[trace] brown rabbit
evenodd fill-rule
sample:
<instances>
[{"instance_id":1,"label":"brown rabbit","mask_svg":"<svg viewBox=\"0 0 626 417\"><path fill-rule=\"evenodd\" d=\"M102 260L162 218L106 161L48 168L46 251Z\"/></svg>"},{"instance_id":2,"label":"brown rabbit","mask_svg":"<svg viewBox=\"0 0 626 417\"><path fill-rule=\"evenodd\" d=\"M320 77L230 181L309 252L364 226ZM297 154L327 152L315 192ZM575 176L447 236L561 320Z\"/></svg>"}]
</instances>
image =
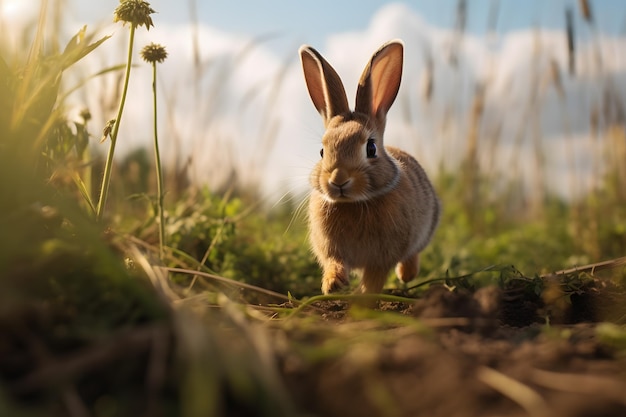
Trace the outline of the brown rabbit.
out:
<instances>
[{"instance_id":1,"label":"brown rabbit","mask_svg":"<svg viewBox=\"0 0 626 417\"><path fill-rule=\"evenodd\" d=\"M407 282L416 277L419 270L419 254L430 241L440 217L440 202L429 179L420 164L408 153L393 147L385 147L383 139L387 112L396 98L401 80L403 60L403 43L395 39L383 45L372 57L361 76L357 90L355 111L350 110L343 84L335 70L314 48L304 45L299 50L307 87L314 105L321 115L326 129L322 139L321 161L316 164L310 177L312 189L309 204L310 237L314 253L323 269L322 292L327 294L349 283L349 274L352 269L363 270L360 291L368 293L377 293L382 290L389 272L397 263L396 272L401 281Z\"/></svg>"}]
</instances>

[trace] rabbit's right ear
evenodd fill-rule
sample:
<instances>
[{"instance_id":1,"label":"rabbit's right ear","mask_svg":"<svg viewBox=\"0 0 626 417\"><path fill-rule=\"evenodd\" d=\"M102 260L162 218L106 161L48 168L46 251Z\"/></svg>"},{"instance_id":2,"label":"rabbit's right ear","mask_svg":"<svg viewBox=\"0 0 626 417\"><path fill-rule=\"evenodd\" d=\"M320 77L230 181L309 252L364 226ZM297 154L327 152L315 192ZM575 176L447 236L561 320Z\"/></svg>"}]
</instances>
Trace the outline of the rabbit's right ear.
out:
<instances>
[{"instance_id":1,"label":"rabbit's right ear","mask_svg":"<svg viewBox=\"0 0 626 417\"><path fill-rule=\"evenodd\" d=\"M372 56L371 60L364 69L357 90L355 111L369 115L377 120L380 126L384 127L386 116L398 93L401 81L403 61L403 43L399 40L394 40L385 44Z\"/></svg>"},{"instance_id":2,"label":"rabbit's right ear","mask_svg":"<svg viewBox=\"0 0 626 417\"><path fill-rule=\"evenodd\" d=\"M327 61L313 48L305 45L304 45L300 47L299 51L306 83L309 93L314 105L324 120L325 127L331 118L339 114L344 113L349 111L349 107L348 102L343 84L337 73Z\"/></svg>"}]
</instances>

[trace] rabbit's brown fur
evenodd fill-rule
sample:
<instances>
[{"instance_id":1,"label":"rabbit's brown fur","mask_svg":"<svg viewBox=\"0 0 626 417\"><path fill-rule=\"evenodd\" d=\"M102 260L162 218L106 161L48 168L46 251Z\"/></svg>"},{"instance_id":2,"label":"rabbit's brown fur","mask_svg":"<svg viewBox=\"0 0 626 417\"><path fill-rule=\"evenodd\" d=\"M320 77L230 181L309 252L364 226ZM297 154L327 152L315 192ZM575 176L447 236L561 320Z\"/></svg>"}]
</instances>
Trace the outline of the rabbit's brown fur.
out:
<instances>
[{"instance_id":1,"label":"rabbit's brown fur","mask_svg":"<svg viewBox=\"0 0 626 417\"><path fill-rule=\"evenodd\" d=\"M403 47L400 41L392 41L382 46L373 56L363 73L358 87L355 111L350 111L343 85L336 72L315 49L307 46L300 47L300 52L306 83L313 103L322 116L326 129L322 142L322 159L315 166L310 178L312 189L309 204L310 236L313 250L323 269L322 291L326 294L348 284L349 273L353 269L362 269L361 291L370 293L381 292L390 269L395 265L398 277L406 282L414 278L419 270L419 254L429 242L439 221L440 204L433 187L422 167L410 154L393 147L384 147L383 140L386 115L398 92L401 77Z\"/></svg>"}]
</instances>

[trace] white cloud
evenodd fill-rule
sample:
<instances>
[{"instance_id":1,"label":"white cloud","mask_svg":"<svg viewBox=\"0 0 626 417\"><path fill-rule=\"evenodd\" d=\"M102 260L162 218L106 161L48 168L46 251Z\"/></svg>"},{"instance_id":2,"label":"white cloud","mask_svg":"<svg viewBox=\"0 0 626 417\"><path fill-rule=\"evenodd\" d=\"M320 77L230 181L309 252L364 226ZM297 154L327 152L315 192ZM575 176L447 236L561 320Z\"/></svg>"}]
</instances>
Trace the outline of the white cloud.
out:
<instances>
[{"instance_id":1,"label":"white cloud","mask_svg":"<svg viewBox=\"0 0 626 417\"><path fill-rule=\"evenodd\" d=\"M349 100L353 104L357 80L372 52L388 39L401 38L406 44L404 77L399 98L389 114L387 141L414 152L432 173L443 159L453 167L465 150L472 103L478 82L487 86L479 147L482 161L496 160L494 166L506 176L512 156L521 158L521 167L532 167L532 123L538 123L541 139L545 147L551 185L555 190L564 190L571 159L582 167L591 142L586 140L591 110L603 100L601 94L607 79L611 79L613 91L621 98L626 92L626 39L599 35L594 39L577 39L576 77L568 76L565 36L562 32L529 30L511 33L495 41L464 34L458 47L458 68L450 65L451 48L455 46L453 32L431 26L406 5L390 4L374 15L368 28L362 32L339 33L328 37L325 45L314 45L338 71L344 81ZM268 43L201 25L197 28L197 52L193 46L194 32L190 26L159 24L148 32L141 28L137 32L135 63L119 144L122 153L140 144L151 144L151 96L149 67L138 58L138 50L150 41L166 45L170 57L159 68L161 140L168 154L192 155L195 161L193 177L201 181L220 181L228 174L223 155L227 155L242 172L262 181L268 191L306 188L308 172L317 159L323 126L306 92L295 45L290 56L279 56ZM87 90L74 98L78 105L89 107L94 115L93 131L96 135L107 119L114 117L114 109L102 104L117 90L117 73L89 82ZM83 74L93 73L107 66L123 62L128 29L118 24L99 29L101 33L115 35L80 67ZM541 82L549 81L550 59L559 65L566 95L560 98L552 84L547 83L534 104L528 105L529 96L535 87L531 84L532 72L538 71ZM434 95L429 102L420 95L428 58L433 62ZM603 56L602 73L594 62L598 46ZM572 158L563 150L567 139L572 145ZM541 54L533 55L538 35ZM201 69L193 62L196 51ZM523 146L515 144L520 132Z\"/></svg>"}]
</instances>

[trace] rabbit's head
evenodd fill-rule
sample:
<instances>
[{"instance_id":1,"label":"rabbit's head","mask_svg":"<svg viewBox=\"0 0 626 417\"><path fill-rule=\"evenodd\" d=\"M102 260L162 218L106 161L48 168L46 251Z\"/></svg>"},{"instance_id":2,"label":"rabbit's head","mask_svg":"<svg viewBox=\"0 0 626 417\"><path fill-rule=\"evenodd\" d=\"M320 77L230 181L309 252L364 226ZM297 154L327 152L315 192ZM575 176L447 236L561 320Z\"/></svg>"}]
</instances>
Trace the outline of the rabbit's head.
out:
<instances>
[{"instance_id":1,"label":"rabbit's head","mask_svg":"<svg viewBox=\"0 0 626 417\"><path fill-rule=\"evenodd\" d=\"M400 169L394 159L389 157L384 146L383 137L387 113L398 93L402 74L403 54L403 44L399 41L391 41L382 46L372 57L361 76L357 90L355 108L354 112L350 109L342 81L329 63L313 48L306 46L300 47L300 54L307 87L314 105L322 117L326 130L322 139L321 160L314 169L311 178L312 187L321 192L328 201L337 202L364 201L387 193L396 186L400 175Z\"/></svg>"}]
</instances>

